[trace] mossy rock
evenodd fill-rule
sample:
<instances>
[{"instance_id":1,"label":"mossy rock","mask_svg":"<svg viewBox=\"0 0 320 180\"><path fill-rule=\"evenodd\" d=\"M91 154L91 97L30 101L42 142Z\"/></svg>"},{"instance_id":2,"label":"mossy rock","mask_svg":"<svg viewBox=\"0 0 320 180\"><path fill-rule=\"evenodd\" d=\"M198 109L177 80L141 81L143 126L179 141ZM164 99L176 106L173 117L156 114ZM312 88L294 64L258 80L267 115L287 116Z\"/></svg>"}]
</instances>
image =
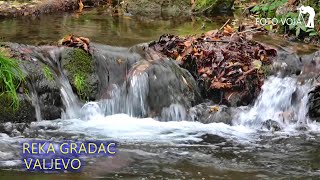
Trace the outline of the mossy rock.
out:
<instances>
[{"instance_id":1,"label":"mossy rock","mask_svg":"<svg viewBox=\"0 0 320 180\"><path fill-rule=\"evenodd\" d=\"M12 100L10 96L10 95L3 93L5 94L0 95L0 102L1 106L0 111L0 123L8 122L23 123L29 123L35 121L36 121L35 110L30 100L27 95L19 94L19 96L18 96L20 100L19 106L15 109L12 105Z\"/></svg>"},{"instance_id":2,"label":"mossy rock","mask_svg":"<svg viewBox=\"0 0 320 180\"><path fill-rule=\"evenodd\" d=\"M98 89L98 79L96 74L95 73L95 64L91 55L84 51L80 49L74 48L68 48L62 55L61 65L71 84L74 90L82 100L95 100Z\"/></svg>"}]
</instances>

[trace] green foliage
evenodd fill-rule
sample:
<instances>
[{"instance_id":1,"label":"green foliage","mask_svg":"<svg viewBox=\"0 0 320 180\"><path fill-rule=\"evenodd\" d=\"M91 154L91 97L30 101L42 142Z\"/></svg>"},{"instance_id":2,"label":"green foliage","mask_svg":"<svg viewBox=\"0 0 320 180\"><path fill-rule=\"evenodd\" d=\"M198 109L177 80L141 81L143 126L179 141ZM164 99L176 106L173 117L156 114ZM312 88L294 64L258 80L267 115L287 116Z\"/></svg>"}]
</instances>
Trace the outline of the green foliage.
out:
<instances>
[{"instance_id":1,"label":"green foliage","mask_svg":"<svg viewBox=\"0 0 320 180\"><path fill-rule=\"evenodd\" d=\"M6 95L6 96L10 97L11 101L10 106L14 107L12 108L14 109L18 109L19 107L19 100L17 92L17 90L22 82L24 81L24 76L20 68L19 69L18 61L7 57L2 53L0 53L0 96Z\"/></svg>"},{"instance_id":2,"label":"green foliage","mask_svg":"<svg viewBox=\"0 0 320 180\"><path fill-rule=\"evenodd\" d=\"M46 79L50 81L54 81L53 73L52 72L48 66L46 65L42 70L44 75Z\"/></svg>"},{"instance_id":3,"label":"green foliage","mask_svg":"<svg viewBox=\"0 0 320 180\"><path fill-rule=\"evenodd\" d=\"M86 76L82 74L76 74L74 78L74 82L73 82L75 86L75 87L77 90L77 92L81 99L85 99L83 98L87 97L87 90L88 86L87 88Z\"/></svg>"},{"instance_id":4,"label":"green foliage","mask_svg":"<svg viewBox=\"0 0 320 180\"><path fill-rule=\"evenodd\" d=\"M279 7L289 1L287 0L270 0L266 3L265 4L263 0L261 3L262 4L257 5L252 9L250 10L254 13L260 14L258 15L261 17L268 17L275 16L276 12L276 11L278 8Z\"/></svg>"}]
</instances>

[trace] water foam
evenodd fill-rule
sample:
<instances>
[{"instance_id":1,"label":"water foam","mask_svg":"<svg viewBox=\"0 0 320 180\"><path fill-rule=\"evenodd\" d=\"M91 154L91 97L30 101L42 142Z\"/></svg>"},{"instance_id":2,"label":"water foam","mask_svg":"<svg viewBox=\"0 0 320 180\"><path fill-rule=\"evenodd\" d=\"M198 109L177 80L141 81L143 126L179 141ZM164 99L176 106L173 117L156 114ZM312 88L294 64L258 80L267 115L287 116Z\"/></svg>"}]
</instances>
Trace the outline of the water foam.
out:
<instances>
[{"instance_id":1,"label":"water foam","mask_svg":"<svg viewBox=\"0 0 320 180\"><path fill-rule=\"evenodd\" d=\"M290 77L281 78L279 77L269 77L264 84L262 88L262 92L257 99L253 107L246 111L240 112L234 119L234 124L238 125L242 125L248 127L257 129L261 128L262 124L268 120L272 120L280 124L284 131L293 132L300 128L308 128L312 131L317 131L319 125L315 122L311 122L307 115L308 111L308 93L311 88L311 82L306 81L303 85L296 78Z\"/></svg>"},{"instance_id":2,"label":"water foam","mask_svg":"<svg viewBox=\"0 0 320 180\"><path fill-rule=\"evenodd\" d=\"M200 136L204 134L214 134L223 137L240 140L241 141L250 141L250 133L256 132L243 126L232 126L221 123L203 124L199 122L183 121L179 121L161 122L151 118L136 118L123 114L118 114L116 115L106 116L98 115L87 121L76 119L68 120L68 123L64 120L59 122L61 126L60 131L74 133L83 133L95 137L105 138L117 140L152 142L166 142L189 141L187 140L196 141L201 141Z\"/></svg>"}]
</instances>

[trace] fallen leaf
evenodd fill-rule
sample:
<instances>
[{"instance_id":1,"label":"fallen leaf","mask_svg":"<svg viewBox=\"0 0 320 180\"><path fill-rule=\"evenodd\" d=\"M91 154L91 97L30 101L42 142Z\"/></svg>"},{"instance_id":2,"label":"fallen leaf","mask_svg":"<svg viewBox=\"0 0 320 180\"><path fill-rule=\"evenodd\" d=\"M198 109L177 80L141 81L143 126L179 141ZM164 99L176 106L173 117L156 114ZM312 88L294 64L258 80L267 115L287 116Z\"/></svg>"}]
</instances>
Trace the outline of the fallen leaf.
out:
<instances>
[{"instance_id":1,"label":"fallen leaf","mask_svg":"<svg viewBox=\"0 0 320 180\"><path fill-rule=\"evenodd\" d=\"M185 41L184 44L187 48L191 46L192 44L192 42L190 41Z\"/></svg>"}]
</instances>

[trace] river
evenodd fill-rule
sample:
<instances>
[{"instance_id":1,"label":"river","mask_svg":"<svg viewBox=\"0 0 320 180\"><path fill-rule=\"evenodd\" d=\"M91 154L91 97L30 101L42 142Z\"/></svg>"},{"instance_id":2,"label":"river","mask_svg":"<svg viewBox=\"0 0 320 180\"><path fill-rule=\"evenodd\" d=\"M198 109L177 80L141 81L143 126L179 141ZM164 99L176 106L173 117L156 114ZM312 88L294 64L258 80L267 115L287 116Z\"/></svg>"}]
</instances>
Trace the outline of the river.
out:
<instances>
[{"instance_id":1,"label":"river","mask_svg":"<svg viewBox=\"0 0 320 180\"><path fill-rule=\"evenodd\" d=\"M267 79L263 87L263 91L252 107L239 108L232 125L220 123L205 124L180 119L176 121L164 122L149 118L137 118L124 114L105 114L105 108L111 105L104 101L87 103L83 107L79 107L81 114L74 118L33 122L24 132L11 137L0 132L0 179L20 178L29 179L86 179L90 178L105 179L271 179L295 179L318 178L320 174L320 127L318 123L310 121L306 116L307 102L306 93L312 88L308 82L301 86L295 77L282 78L273 76ZM54 42L68 33L73 33L89 37L92 41L115 46L122 46L129 47L136 44L157 39L162 33L194 34L221 27L228 17L215 17L221 20L212 22L207 19L197 18L195 22L191 19L167 19L155 20L139 17L114 17L108 16L101 10L94 9L85 11L81 14L73 13L63 13L56 15L47 15L36 18L22 18L1 20L0 33L3 40L8 41L31 44L40 44ZM115 158L86 159L87 164L80 173L50 174L30 173L19 170L21 163L19 146L22 141L35 139L56 141L69 140L80 141L93 139L104 140L115 140L120 143L119 152ZM266 119L272 119L278 122L283 129L279 131L269 130L260 126ZM277 113L291 110L296 121L284 121ZM145 87L138 86L134 90L139 91ZM202 23L206 23L206 29L201 29ZM12 124L8 123L4 127L11 128ZM294 92L297 98L291 97Z\"/></svg>"}]
</instances>

